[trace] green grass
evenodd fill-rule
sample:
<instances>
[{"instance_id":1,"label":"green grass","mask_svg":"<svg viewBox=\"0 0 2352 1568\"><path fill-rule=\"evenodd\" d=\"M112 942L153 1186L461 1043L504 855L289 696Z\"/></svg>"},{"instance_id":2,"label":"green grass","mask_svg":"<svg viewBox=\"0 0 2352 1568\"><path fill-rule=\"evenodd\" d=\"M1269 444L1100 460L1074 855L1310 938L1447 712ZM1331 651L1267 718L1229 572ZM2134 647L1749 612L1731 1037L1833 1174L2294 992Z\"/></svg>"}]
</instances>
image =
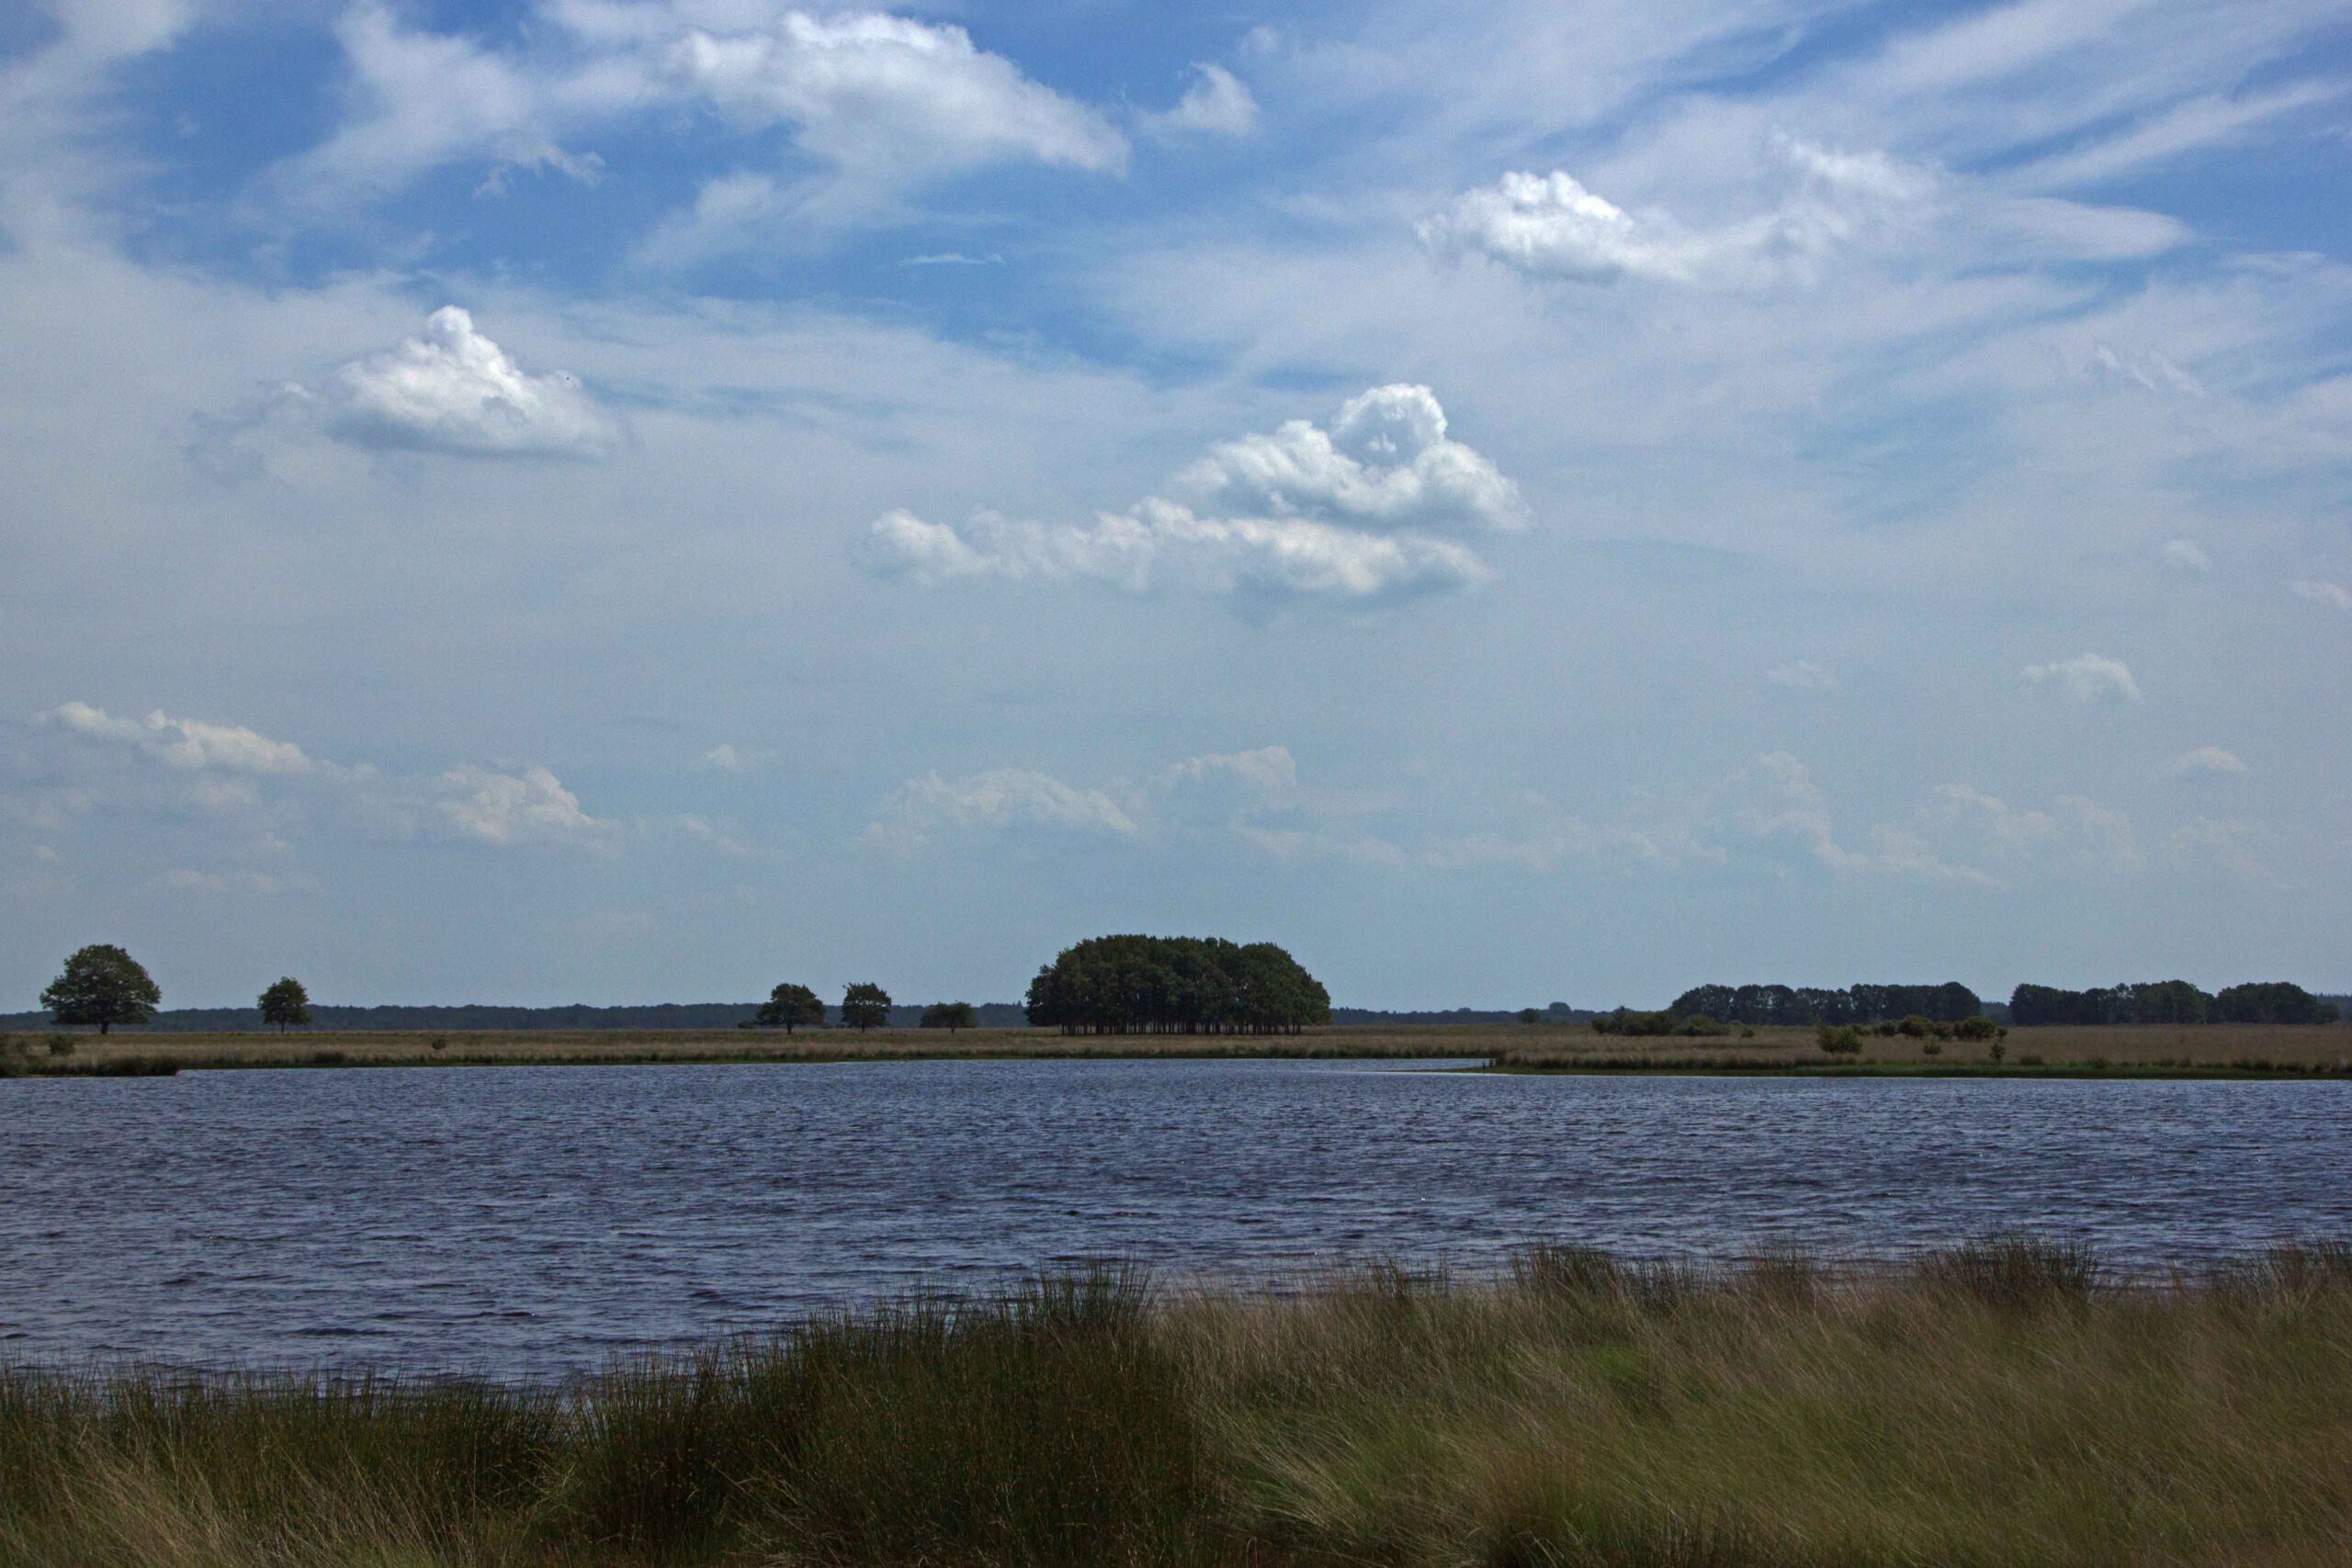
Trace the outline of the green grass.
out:
<instances>
[{"instance_id":1,"label":"green grass","mask_svg":"<svg viewBox=\"0 0 2352 1568\"><path fill-rule=\"evenodd\" d=\"M1722 1564L2344 1563L2352 1551L2352 1247L2284 1248L2200 1273L2126 1280L2078 1247L2001 1238L1904 1263L1837 1268L1782 1254L1735 1268L1632 1263L1569 1247L1531 1249L1496 1280L1370 1269L1317 1279L1293 1293L1153 1292L1131 1271L1049 1277L983 1302L903 1303L808 1321L770 1338L629 1364L560 1390L399 1379L193 1378L123 1370L0 1371L0 1562L78 1568L582 1568L666 1564Z\"/></svg>"}]
</instances>

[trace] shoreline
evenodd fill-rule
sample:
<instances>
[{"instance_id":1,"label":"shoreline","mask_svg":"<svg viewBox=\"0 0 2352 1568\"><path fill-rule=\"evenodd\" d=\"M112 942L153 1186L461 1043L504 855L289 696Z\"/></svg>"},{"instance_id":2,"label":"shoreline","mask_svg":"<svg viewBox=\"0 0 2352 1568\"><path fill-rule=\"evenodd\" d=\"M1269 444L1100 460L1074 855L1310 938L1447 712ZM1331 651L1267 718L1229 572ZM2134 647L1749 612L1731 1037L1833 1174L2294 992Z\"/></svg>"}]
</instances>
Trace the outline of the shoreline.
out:
<instances>
[{"instance_id":1,"label":"shoreline","mask_svg":"<svg viewBox=\"0 0 2352 1568\"><path fill-rule=\"evenodd\" d=\"M17 1034L0 1042L8 1051L0 1077L60 1077L165 1076L186 1071L547 1066L835 1065L898 1061L1337 1061L1464 1063L1448 1070L1510 1075L2199 1080L2329 1080L2352 1078L2352 1025L2027 1028L2007 1037L2005 1060L1988 1060L1986 1044L1956 1042L1929 1055L1928 1041L1866 1036L1859 1057L1822 1055L1811 1031L1765 1030L1752 1035L1638 1040L1555 1027L1464 1025L1405 1028L1342 1026L1277 1035L1067 1035L1046 1030L815 1032L747 1038L744 1031L345 1032L283 1034L128 1032L108 1035ZM48 1042L62 1039L71 1049L52 1055Z\"/></svg>"}]
</instances>

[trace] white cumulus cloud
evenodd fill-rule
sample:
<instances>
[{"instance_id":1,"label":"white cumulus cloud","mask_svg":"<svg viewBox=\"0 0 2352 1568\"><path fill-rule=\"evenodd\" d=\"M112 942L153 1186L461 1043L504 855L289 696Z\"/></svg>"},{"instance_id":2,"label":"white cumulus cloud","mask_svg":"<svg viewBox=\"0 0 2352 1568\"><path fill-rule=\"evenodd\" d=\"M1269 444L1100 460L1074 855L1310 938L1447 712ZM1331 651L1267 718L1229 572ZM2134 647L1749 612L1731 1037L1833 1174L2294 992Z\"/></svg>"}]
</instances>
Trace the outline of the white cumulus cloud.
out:
<instances>
[{"instance_id":1,"label":"white cumulus cloud","mask_svg":"<svg viewBox=\"0 0 2352 1568\"><path fill-rule=\"evenodd\" d=\"M789 122L810 151L842 164L955 167L1014 158L1092 169L1118 168L1127 156L1125 141L1100 115L1029 79L1010 60L978 49L965 29L871 12L823 16L791 10L763 23L739 28L689 27L661 42L657 80L717 109L728 121L746 130Z\"/></svg>"},{"instance_id":2,"label":"white cumulus cloud","mask_svg":"<svg viewBox=\"0 0 2352 1568\"><path fill-rule=\"evenodd\" d=\"M1442 534L1504 532L1525 526L1526 510L1515 486L1481 454L1449 436L1443 409L1424 386L1395 385L1372 389L1345 404L1329 430L1296 420L1273 432L1220 444L1177 476L1171 485L1187 502L1150 496L1127 512L1102 513L1090 525L1050 525L979 513L961 526L927 521L901 509L884 513L868 527L858 552L870 570L930 583L979 578L1096 581L1138 594L1164 586L1278 598L1370 601L1473 585L1490 575L1476 553Z\"/></svg>"},{"instance_id":3,"label":"white cumulus cloud","mask_svg":"<svg viewBox=\"0 0 2352 1568\"><path fill-rule=\"evenodd\" d=\"M2185 537L2164 542L2158 552L2167 564L2180 570L2200 572L2211 571L2212 563L2209 555L2196 541Z\"/></svg>"},{"instance_id":4,"label":"white cumulus cloud","mask_svg":"<svg viewBox=\"0 0 2352 1568\"><path fill-rule=\"evenodd\" d=\"M1256 128L1260 107L1249 87L1227 70L1209 62L1195 65L1195 80L1174 107L1166 111L1140 116L1140 123L1156 136L1168 137L1191 133L1228 137L1245 137Z\"/></svg>"},{"instance_id":5,"label":"white cumulus cloud","mask_svg":"<svg viewBox=\"0 0 2352 1568\"><path fill-rule=\"evenodd\" d=\"M358 445L472 456L600 457L609 450L616 435L612 420L567 375L528 375L496 343L477 330L468 311L451 305L432 312L422 333L391 349L348 363L338 370L322 392L328 433Z\"/></svg>"},{"instance_id":6,"label":"white cumulus cloud","mask_svg":"<svg viewBox=\"0 0 2352 1568\"><path fill-rule=\"evenodd\" d=\"M1824 255L1854 240L1880 219L1917 203L1933 188L1929 175L1882 153L1845 153L1781 136L1770 144L1770 164L1790 187L1765 209L1747 218L1704 227L1687 226L1665 211L1627 209L1591 190L1566 171L1507 173L1494 184L1467 191L1416 228L1422 243L1442 256L1483 255L1531 276L1600 284L1629 277L1690 286L1747 287L1808 276Z\"/></svg>"},{"instance_id":7,"label":"white cumulus cloud","mask_svg":"<svg viewBox=\"0 0 2352 1568\"><path fill-rule=\"evenodd\" d=\"M91 705L74 700L43 716L76 734L95 739L126 744L175 768L261 774L292 774L309 772L312 763L296 744L273 739L250 728L170 717L158 709L141 720L115 717Z\"/></svg>"},{"instance_id":8,"label":"white cumulus cloud","mask_svg":"<svg viewBox=\"0 0 2352 1568\"><path fill-rule=\"evenodd\" d=\"M884 800L865 832L866 840L895 851L910 852L942 831L1035 827L1074 833L1135 834L1140 828L1126 807L1104 791L1076 788L1039 772L1010 768L989 770L949 780L935 772L900 786Z\"/></svg>"},{"instance_id":9,"label":"white cumulus cloud","mask_svg":"<svg viewBox=\"0 0 2352 1568\"><path fill-rule=\"evenodd\" d=\"M2086 652L2075 658L2026 666L2021 673L2030 685L2054 687L2077 703L2091 704L2109 702L2140 703L2143 695L2128 666L2119 660Z\"/></svg>"},{"instance_id":10,"label":"white cumulus cloud","mask_svg":"<svg viewBox=\"0 0 2352 1568\"><path fill-rule=\"evenodd\" d=\"M1345 403L1328 432L1305 420L1291 420L1271 434L1254 434L1217 445L1174 479L1179 491L1218 513L1276 517L1304 516L1376 529L1451 532L1505 531L1524 526L1527 513L1516 487L1479 452L1449 437L1446 416L1435 395L1425 386L1400 384L1372 389Z\"/></svg>"},{"instance_id":11,"label":"white cumulus cloud","mask_svg":"<svg viewBox=\"0 0 2352 1568\"><path fill-rule=\"evenodd\" d=\"M1231 753L1214 753L1193 757L1163 770L1159 779L1163 786L1225 782L1264 793L1278 793L1296 788L1297 771L1295 760L1286 748L1280 745Z\"/></svg>"},{"instance_id":12,"label":"white cumulus cloud","mask_svg":"<svg viewBox=\"0 0 2352 1568\"><path fill-rule=\"evenodd\" d=\"M578 797L545 767L535 766L513 773L466 765L445 772L439 781L441 816L460 836L497 845L528 841L594 842L612 826L584 813Z\"/></svg>"},{"instance_id":13,"label":"white cumulus cloud","mask_svg":"<svg viewBox=\"0 0 2352 1568\"><path fill-rule=\"evenodd\" d=\"M1794 690L1821 692L1834 689L1838 683L1835 676L1826 668L1812 660L1797 660L1777 665L1768 671L1767 679L1776 684Z\"/></svg>"},{"instance_id":14,"label":"white cumulus cloud","mask_svg":"<svg viewBox=\"0 0 2352 1568\"><path fill-rule=\"evenodd\" d=\"M2297 580L2290 584L2292 592L2308 601L2341 611L2352 611L2352 590L2333 581L2307 580Z\"/></svg>"},{"instance_id":15,"label":"white cumulus cloud","mask_svg":"<svg viewBox=\"0 0 2352 1568\"><path fill-rule=\"evenodd\" d=\"M2241 775L2248 772L2245 764L2232 752L2216 746L2205 746L2189 750L2173 759L2164 769L2166 775L2175 778L2208 776Z\"/></svg>"}]
</instances>

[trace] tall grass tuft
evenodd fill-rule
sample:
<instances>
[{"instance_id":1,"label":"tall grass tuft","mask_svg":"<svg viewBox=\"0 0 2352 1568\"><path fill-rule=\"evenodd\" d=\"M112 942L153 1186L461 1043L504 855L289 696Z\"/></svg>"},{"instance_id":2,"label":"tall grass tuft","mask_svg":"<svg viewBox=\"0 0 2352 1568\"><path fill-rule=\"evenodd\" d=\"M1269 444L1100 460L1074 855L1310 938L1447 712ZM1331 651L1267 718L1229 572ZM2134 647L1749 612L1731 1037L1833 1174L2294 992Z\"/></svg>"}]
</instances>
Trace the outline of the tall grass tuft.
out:
<instances>
[{"instance_id":1,"label":"tall grass tuft","mask_svg":"<svg viewBox=\"0 0 2352 1568\"><path fill-rule=\"evenodd\" d=\"M2023 1312L2085 1304L2100 1283L2101 1270L2094 1250L2082 1242L2018 1235L1997 1235L1920 1256L1914 1263L1914 1273L1927 1290L1963 1294L1991 1307Z\"/></svg>"}]
</instances>

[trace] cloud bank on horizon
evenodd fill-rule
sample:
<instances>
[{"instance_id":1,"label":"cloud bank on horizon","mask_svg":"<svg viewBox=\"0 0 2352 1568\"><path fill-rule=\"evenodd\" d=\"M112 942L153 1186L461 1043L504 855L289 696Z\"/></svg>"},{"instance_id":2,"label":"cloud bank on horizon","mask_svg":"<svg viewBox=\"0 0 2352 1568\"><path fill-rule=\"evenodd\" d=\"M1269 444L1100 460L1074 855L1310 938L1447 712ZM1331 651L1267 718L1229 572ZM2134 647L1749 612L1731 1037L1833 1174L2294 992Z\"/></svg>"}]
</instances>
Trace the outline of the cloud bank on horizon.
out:
<instances>
[{"instance_id":1,"label":"cloud bank on horizon","mask_svg":"<svg viewBox=\"0 0 2352 1568\"><path fill-rule=\"evenodd\" d=\"M530 1000L761 994L780 972L883 974L908 994L1011 996L1041 956L1101 927L1279 937L1353 1003L1657 1001L1702 977L1840 983L1861 972L2007 985L2282 976L2352 987L2328 936L2352 919L2342 699L2352 659L2352 24L2322 0L2213 9L2182 1L1443 7L1426 0L1202 14L1121 3L1084 17L989 0L941 14L763 0L40 1L0 41L0 452L9 710L0 714L0 866L12 921L0 992L28 997L83 940L130 942L181 1001L233 1000L289 968L322 997Z\"/></svg>"}]
</instances>

